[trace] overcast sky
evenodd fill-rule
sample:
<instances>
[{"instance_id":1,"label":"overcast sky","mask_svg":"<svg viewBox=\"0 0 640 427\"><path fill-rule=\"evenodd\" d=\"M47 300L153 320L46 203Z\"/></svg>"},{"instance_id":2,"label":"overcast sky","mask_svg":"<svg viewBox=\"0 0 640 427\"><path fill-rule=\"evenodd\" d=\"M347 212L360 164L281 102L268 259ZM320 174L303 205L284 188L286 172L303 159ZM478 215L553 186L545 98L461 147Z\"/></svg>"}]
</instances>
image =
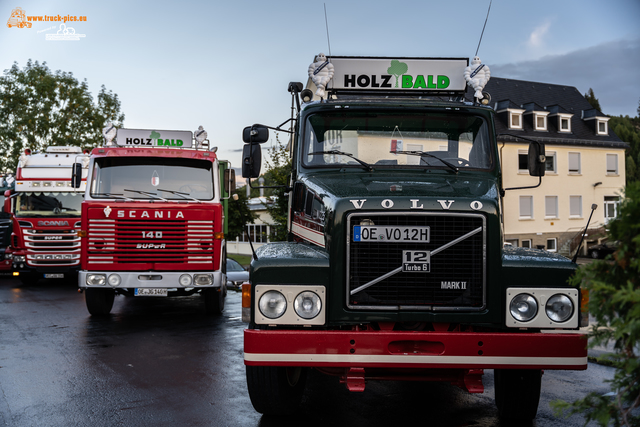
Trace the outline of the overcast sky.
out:
<instances>
[{"instance_id":1,"label":"overcast sky","mask_svg":"<svg viewBox=\"0 0 640 427\"><path fill-rule=\"evenodd\" d=\"M286 89L290 81L306 82L308 66L317 52L329 52L323 4L327 10L331 54L336 55L404 57L474 57L490 0L409 1L398 2L334 0L319 2L269 0L209 2L163 0L141 1L112 0L103 2L74 1L0 0L0 19L9 19L12 9L19 6L30 16L86 16L86 22L66 23L82 36L79 41L53 41L46 38L60 30L60 22L35 22L31 28L0 27L0 70L8 69L15 61L22 68L29 59L46 62L51 69L71 72L80 80L86 79L94 97L102 85L119 95L127 128L178 130L194 130L203 125L221 158L231 160L234 166L240 166L241 128L256 123L277 126L290 116L290 99ZM640 0L546 0L526 1L494 0L478 55L490 68L493 76L575 86L582 94L593 88L605 114L636 116L640 93Z\"/></svg>"}]
</instances>

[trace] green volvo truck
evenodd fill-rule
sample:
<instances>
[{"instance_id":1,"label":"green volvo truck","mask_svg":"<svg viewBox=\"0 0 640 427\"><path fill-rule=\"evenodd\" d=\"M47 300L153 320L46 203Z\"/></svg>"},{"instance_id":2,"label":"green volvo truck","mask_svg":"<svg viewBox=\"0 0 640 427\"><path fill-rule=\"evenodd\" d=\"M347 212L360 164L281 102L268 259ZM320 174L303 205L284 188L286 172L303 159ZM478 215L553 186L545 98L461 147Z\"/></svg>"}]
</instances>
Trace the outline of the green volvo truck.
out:
<instances>
[{"instance_id":1,"label":"green volvo truck","mask_svg":"<svg viewBox=\"0 0 640 427\"><path fill-rule=\"evenodd\" d=\"M310 368L335 376L353 392L363 391L369 380L447 381L472 393L482 393L484 370L494 370L496 404L503 419L531 420L536 417L543 370L583 370L587 368L586 338L578 330L588 322L585 292L566 283L576 266L564 257L541 250L504 246L503 216L511 214L503 210L504 187L492 109L485 105L489 93L465 101L468 80L480 70L466 59L330 57L318 56L311 65L306 89L301 83L288 84L292 99L292 118L276 128L258 124L244 128L243 177L255 178L260 175L261 145L269 139L269 129L290 133L291 176L285 192L289 199L288 242L273 242L258 249L251 264L250 283L243 286L243 319L249 323L244 335L244 353L248 390L255 410L268 415L294 411L304 391L306 374ZM544 144L531 140L529 151L529 169L534 186L544 175Z\"/></svg>"}]
</instances>

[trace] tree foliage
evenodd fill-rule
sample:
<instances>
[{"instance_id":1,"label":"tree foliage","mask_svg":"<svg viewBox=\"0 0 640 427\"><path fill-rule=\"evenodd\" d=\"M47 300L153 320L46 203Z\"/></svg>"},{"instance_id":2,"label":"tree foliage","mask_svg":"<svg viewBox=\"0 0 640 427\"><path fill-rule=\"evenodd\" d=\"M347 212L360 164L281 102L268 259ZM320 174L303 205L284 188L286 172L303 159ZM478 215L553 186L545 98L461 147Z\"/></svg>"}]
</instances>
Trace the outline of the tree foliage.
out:
<instances>
[{"instance_id":1,"label":"tree foliage","mask_svg":"<svg viewBox=\"0 0 640 427\"><path fill-rule=\"evenodd\" d=\"M609 122L609 126L621 140L629 144L630 148L626 153L626 157L625 161L626 167L626 184L628 185L633 182L640 181L640 117L631 118L628 116L613 116Z\"/></svg>"},{"instance_id":2,"label":"tree foliage","mask_svg":"<svg viewBox=\"0 0 640 427\"><path fill-rule=\"evenodd\" d=\"M601 112L602 112L601 105L600 107L599 101L595 96L594 92L592 88L590 88L588 92L584 95L586 99L590 104L591 106Z\"/></svg>"},{"instance_id":3,"label":"tree foliage","mask_svg":"<svg viewBox=\"0 0 640 427\"><path fill-rule=\"evenodd\" d=\"M242 235L246 230L246 225L254 223L256 216L250 209L248 205L248 199L244 191L237 191L237 201L233 197L229 199L228 216L228 233L226 237L228 241L235 240Z\"/></svg>"},{"instance_id":4,"label":"tree foliage","mask_svg":"<svg viewBox=\"0 0 640 427\"><path fill-rule=\"evenodd\" d=\"M580 267L572 280L574 285L580 285L589 291L589 310L597 322L589 333L591 347L613 341L615 352L610 358L611 363L615 370L614 379L605 381L611 383L612 395L603 395L592 393L572 403L554 402L557 414L568 411L569 415L582 412L585 416L585 424L590 421L595 421L602 426L640 426L640 353L640 220L640 182L636 182L626 187L625 198L621 204L619 217L609 223L609 238L620 242L617 251L605 259Z\"/></svg>"},{"instance_id":5,"label":"tree foliage","mask_svg":"<svg viewBox=\"0 0 640 427\"><path fill-rule=\"evenodd\" d=\"M26 148L37 151L51 145L68 145L84 147L96 147L104 141L101 132L107 121L111 121L117 126L121 126L125 118L120 109L121 105L117 95L102 86L95 102L89 90L87 80L80 82L69 72L51 71L45 62L40 63L29 60L24 68L20 69L16 63L0 77L0 164L0 170L14 170L20 153Z\"/></svg>"},{"instance_id":6,"label":"tree foliage","mask_svg":"<svg viewBox=\"0 0 640 427\"><path fill-rule=\"evenodd\" d=\"M269 149L270 158L266 160L267 167L267 171L264 175L266 186L282 186L271 190L271 194L274 198L274 203L267 206L267 211L273 220L271 241L282 241L287 240L288 200L288 196L285 190L289 183L291 172L291 160L289 156L287 148L281 142L276 132L276 144Z\"/></svg>"}]
</instances>

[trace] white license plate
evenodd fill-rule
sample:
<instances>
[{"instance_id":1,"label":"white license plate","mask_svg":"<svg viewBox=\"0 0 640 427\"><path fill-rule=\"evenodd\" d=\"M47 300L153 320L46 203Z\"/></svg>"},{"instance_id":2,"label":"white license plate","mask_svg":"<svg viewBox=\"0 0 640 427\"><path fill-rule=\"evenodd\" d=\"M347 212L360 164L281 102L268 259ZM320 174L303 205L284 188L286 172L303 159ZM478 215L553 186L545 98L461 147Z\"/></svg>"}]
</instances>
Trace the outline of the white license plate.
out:
<instances>
[{"instance_id":1,"label":"white license plate","mask_svg":"<svg viewBox=\"0 0 640 427\"><path fill-rule=\"evenodd\" d=\"M164 288L136 288L135 291L135 296L168 296L168 289Z\"/></svg>"},{"instance_id":2,"label":"white license plate","mask_svg":"<svg viewBox=\"0 0 640 427\"><path fill-rule=\"evenodd\" d=\"M428 243L430 239L430 226L386 226L364 225L354 226L353 242L405 242Z\"/></svg>"},{"instance_id":3,"label":"white license plate","mask_svg":"<svg viewBox=\"0 0 640 427\"><path fill-rule=\"evenodd\" d=\"M44 274L44 278L52 279L55 278L64 278L64 274L63 274L57 273L59 274Z\"/></svg>"}]
</instances>

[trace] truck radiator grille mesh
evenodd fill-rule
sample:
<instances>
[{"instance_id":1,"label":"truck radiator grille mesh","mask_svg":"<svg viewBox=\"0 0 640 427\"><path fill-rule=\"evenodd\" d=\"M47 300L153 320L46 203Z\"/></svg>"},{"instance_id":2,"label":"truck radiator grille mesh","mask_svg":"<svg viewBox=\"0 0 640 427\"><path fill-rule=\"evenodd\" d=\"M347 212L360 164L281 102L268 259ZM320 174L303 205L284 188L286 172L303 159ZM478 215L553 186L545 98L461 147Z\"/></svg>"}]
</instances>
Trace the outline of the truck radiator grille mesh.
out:
<instances>
[{"instance_id":1,"label":"truck radiator grille mesh","mask_svg":"<svg viewBox=\"0 0 640 427\"><path fill-rule=\"evenodd\" d=\"M347 223L348 228L347 255L347 299L349 308L367 310L422 310L445 311L479 311L485 307L486 231L485 218L479 214L413 214L387 215L360 212L349 216ZM429 227L430 235L429 242L365 241L354 241L354 227L360 225L370 225L392 227ZM402 271L403 251L427 251L432 254L430 258L429 272L417 271Z\"/></svg>"},{"instance_id":2,"label":"truck radiator grille mesh","mask_svg":"<svg viewBox=\"0 0 640 427\"><path fill-rule=\"evenodd\" d=\"M87 236L87 261L92 264L144 264L148 263L161 264L191 264L205 268L212 268L214 260L214 221L172 220L153 221L121 219L113 220L99 220L89 219L89 224Z\"/></svg>"}]
</instances>

